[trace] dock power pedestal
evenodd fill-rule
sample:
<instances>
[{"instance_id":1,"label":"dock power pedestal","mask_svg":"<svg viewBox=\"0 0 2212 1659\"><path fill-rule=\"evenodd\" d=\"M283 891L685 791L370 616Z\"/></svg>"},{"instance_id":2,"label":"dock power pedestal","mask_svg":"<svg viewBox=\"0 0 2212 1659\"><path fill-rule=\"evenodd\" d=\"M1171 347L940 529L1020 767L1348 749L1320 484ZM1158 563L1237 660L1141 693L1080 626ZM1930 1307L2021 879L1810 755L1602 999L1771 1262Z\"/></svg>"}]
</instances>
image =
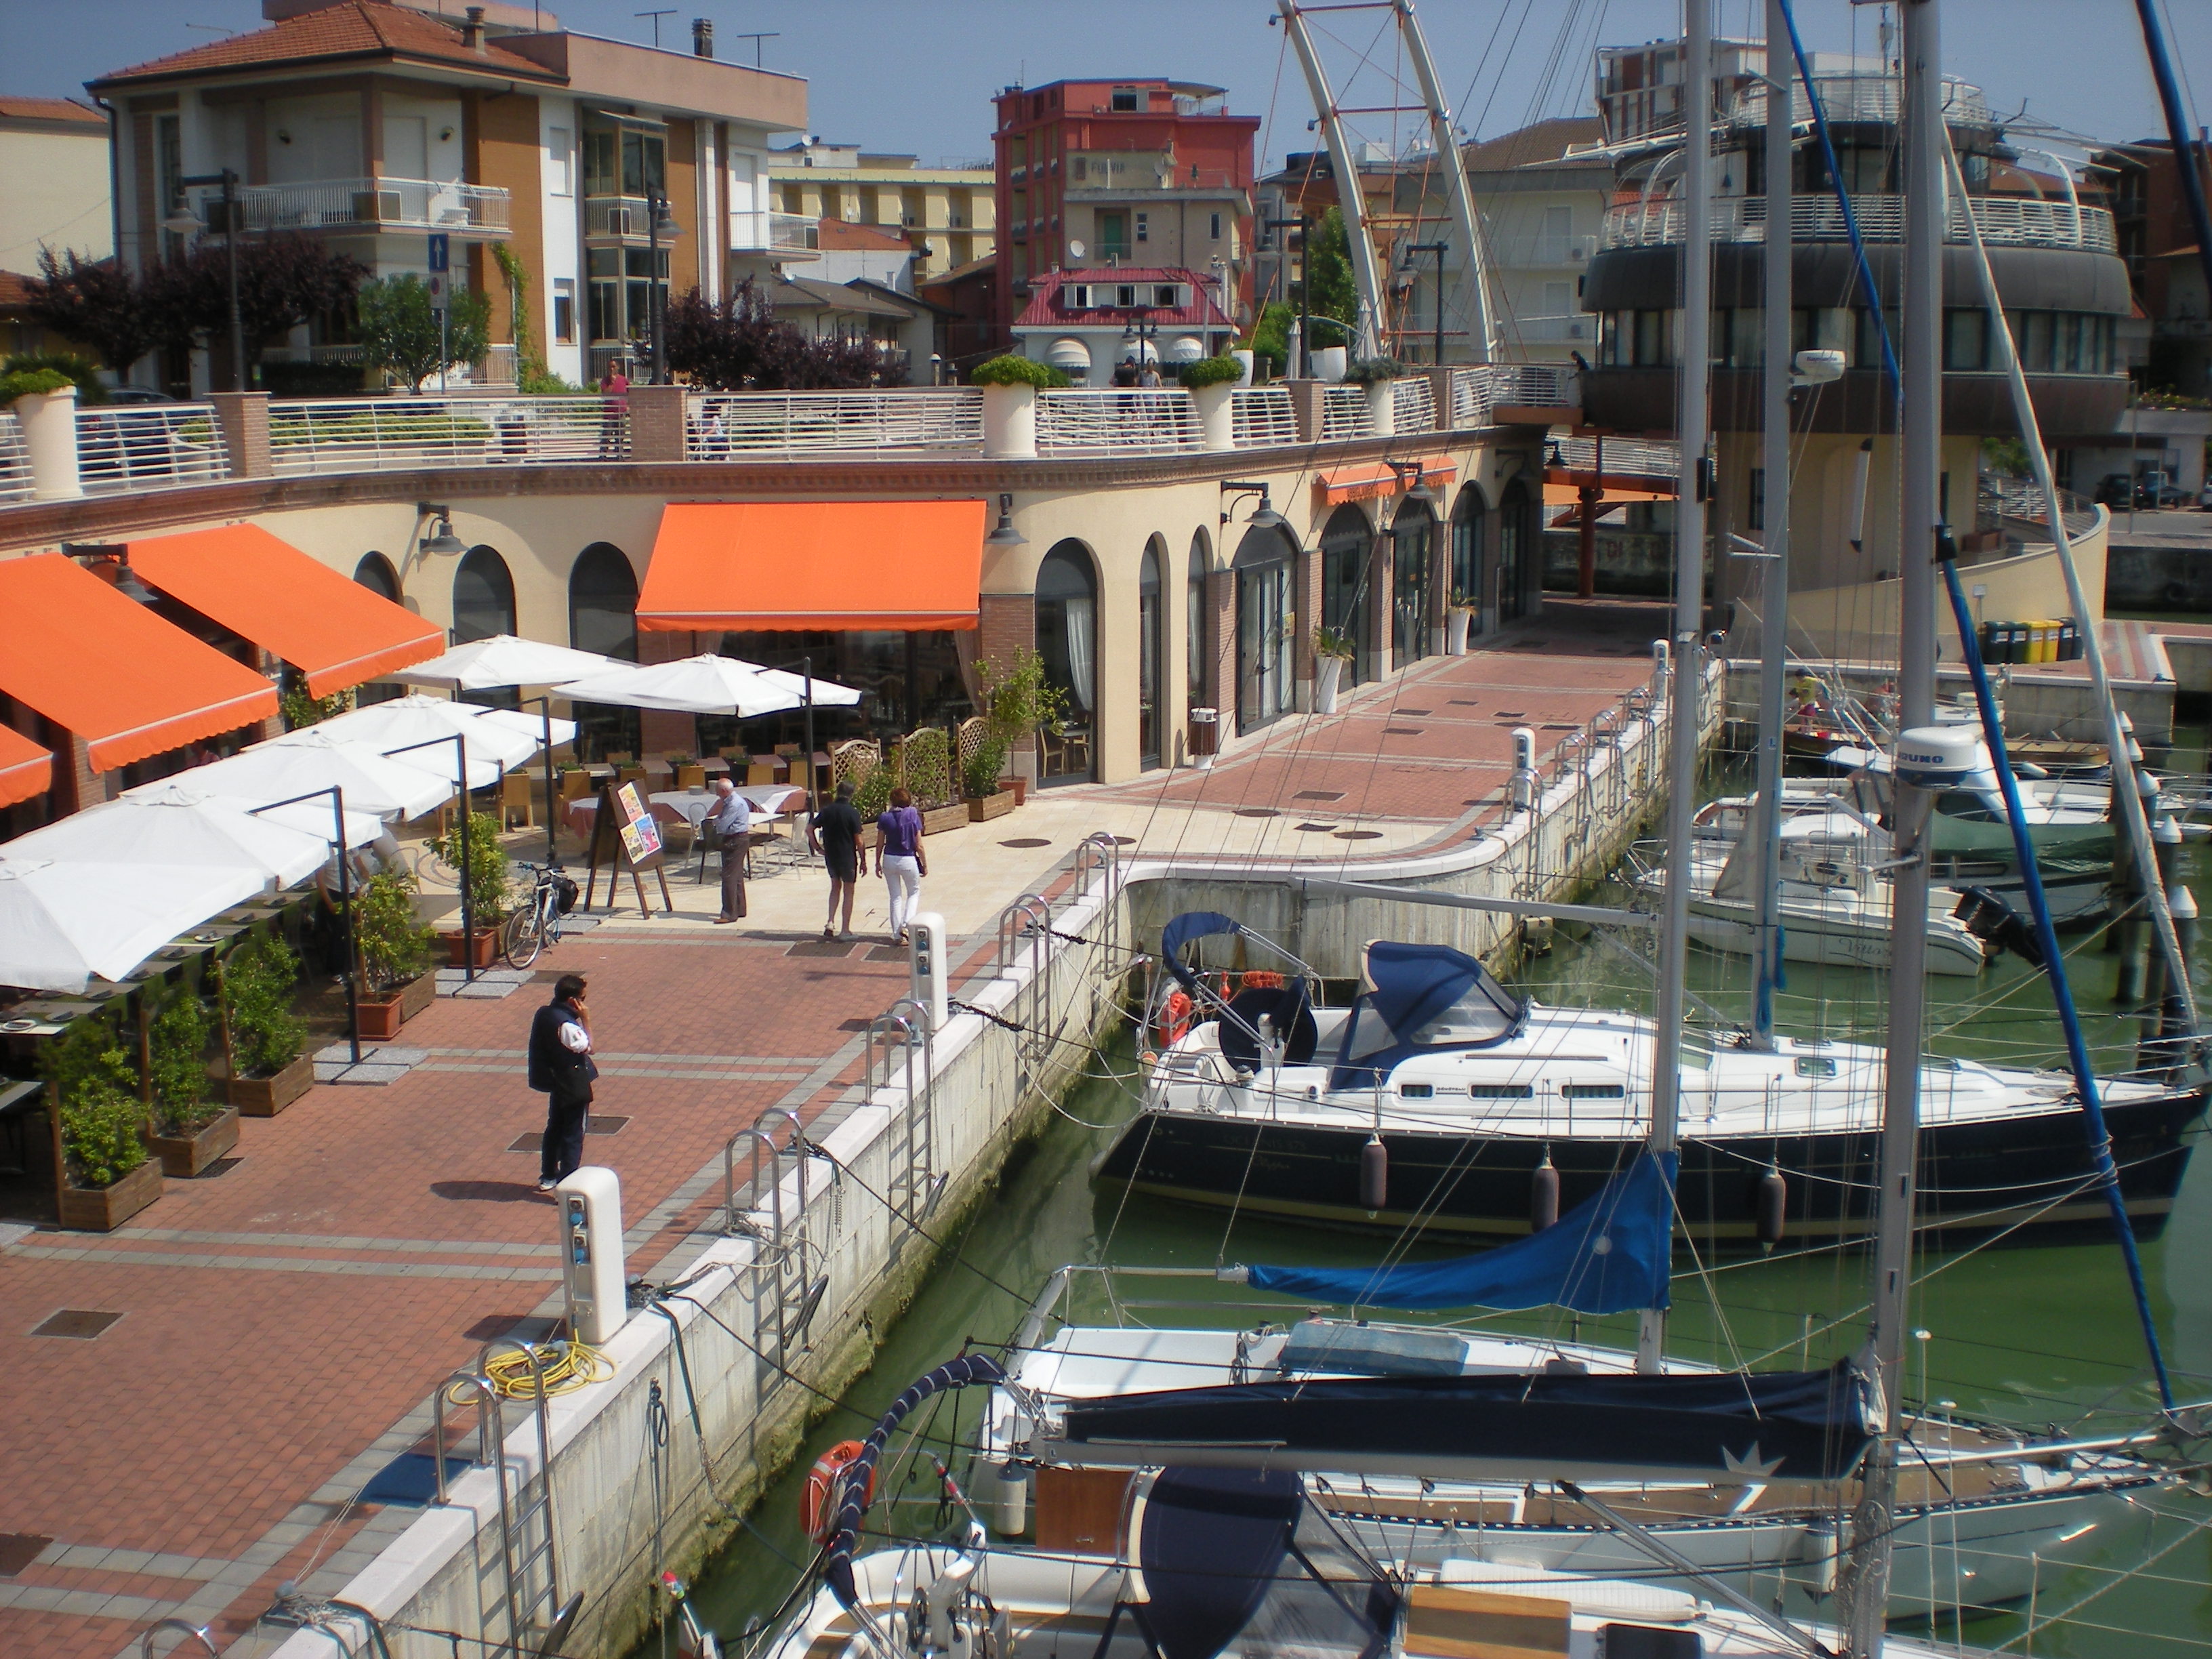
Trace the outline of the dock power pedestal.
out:
<instances>
[{"instance_id":1,"label":"dock power pedestal","mask_svg":"<svg viewBox=\"0 0 2212 1659\"><path fill-rule=\"evenodd\" d=\"M626 1322L625 1252L618 1177L613 1170L588 1165L576 1170L556 1188L567 1316L571 1335L592 1347L603 1345Z\"/></svg>"},{"instance_id":2,"label":"dock power pedestal","mask_svg":"<svg viewBox=\"0 0 2212 1659\"><path fill-rule=\"evenodd\" d=\"M942 1030L949 1017L948 994L949 965L946 957L946 924L942 914L924 911L909 918L910 964L910 997L927 1011L932 1030Z\"/></svg>"}]
</instances>

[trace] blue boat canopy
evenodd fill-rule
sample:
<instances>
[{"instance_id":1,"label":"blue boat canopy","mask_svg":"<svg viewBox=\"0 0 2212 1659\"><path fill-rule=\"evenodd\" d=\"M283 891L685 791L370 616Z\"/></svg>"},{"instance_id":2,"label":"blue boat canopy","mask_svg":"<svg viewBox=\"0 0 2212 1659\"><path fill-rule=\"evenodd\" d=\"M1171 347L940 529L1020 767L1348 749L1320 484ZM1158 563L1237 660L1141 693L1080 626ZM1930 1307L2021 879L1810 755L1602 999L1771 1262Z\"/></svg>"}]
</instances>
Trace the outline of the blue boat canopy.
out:
<instances>
[{"instance_id":1,"label":"blue boat canopy","mask_svg":"<svg viewBox=\"0 0 2212 1659\"><path fill-rule=\"evenodd\" d=\"M1195 994L1197 985L1195 972L1180 958L1182 947L1200 938L1225 934L1237 934L1243 931L1242 925L1233 918L1220 913L1194 912L1177 915L1163 926L1161 939L1162 959L1170 973L1187 990Z\"/></svg>"},{"instance_id":2,"label":"blue boat canopy","mask_svg":"<svg viewBox=\"0 0 2212 1659\"><path fill-rule=\"evenodd\" d=\"M1246 1270L1254 1287L1346 1305L1428 1310L1477 1306L1516 1310L1555 1304L1589 1315L1668 1307L1675 1156L1646 1151L1631 1166L1546 1230L1479 1255L1366 1268L1338 1269L1257 1265Z\"/></svg>"},{"instance_id":3,"label":"blue boat canopy","mask_svg":"<svg viewBox=\"0 0 2212 1659\"><path fill-rule=\"evenodd\" d=\"M1419 1053L1489 1046L1516 1035L1527 1022L1528 1005L1504 989L1476 959L1449 947L1385 940L1368 945L1365 974L1370 988L1362 994L1346 1024L1343 1043L1328 1085L1332 1091L1375 1086L1401 1060Z\"/></svg>"}]
</instances>

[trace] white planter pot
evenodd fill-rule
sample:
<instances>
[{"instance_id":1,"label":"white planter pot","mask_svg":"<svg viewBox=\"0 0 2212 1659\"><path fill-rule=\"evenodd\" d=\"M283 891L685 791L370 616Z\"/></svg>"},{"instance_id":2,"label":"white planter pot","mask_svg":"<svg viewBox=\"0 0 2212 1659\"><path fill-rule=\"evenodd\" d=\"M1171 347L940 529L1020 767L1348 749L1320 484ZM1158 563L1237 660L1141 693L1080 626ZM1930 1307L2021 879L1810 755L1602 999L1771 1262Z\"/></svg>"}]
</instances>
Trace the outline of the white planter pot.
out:
<instances>
[{"instance_id":1,"label":"white planter pot","mask_svg":"<svg viewBox=\"0 0 2212 1659\"><path fill-rule=\"evenodd\" d=\"M1037 455L1035 403L1036 388L1029 385L992 386L984 386L983 417L985 455L989 458L1032 458Z\"/></svg>"},{"instance_id":2,"label":"white planter pot","mask_svg":"<svg viewBox=\"0 0 2212 1659\"><path fill-rule=\"evenodd\" d=\"M76 417L77 388L73 385L51 393L24 395L11 405L22 433L35 500L44 501L75 498L83 495L79 462Z\"/></svg>"},{"instance_id":3,"label":"white planter pot","mask_svg":"<svg viewBox=\"0 0 2212 1659\"><path fill-rule=\"evenodd\" d=\"M1241 380L1236 384L1244 386L1249 386L1254 384L1255 372L1255 354L1252 350L1240 349L1231 351L1228 355L1240 364L1242 372Z\"/></svg>"},{"instance_id":4,"label":"white planter pot","mask_svg":"<svg viewBox=\"0 0 2212 1659\"><path fill-rule=\"evenodd\" d=\"M1364 387L1371 434L1376 436L1395 436L1396 432L1395 382L1388 380L1371 381Z\"/></svg>"},{"instance_id":5,"label":"white planter pot","mask_svg":"<svg viewBox=\"0 0 2212 1659\"><path fill-rule=\"evenodd\" d=\"M1324 715L1335 713L1341 678L1345 665L1344 659L1332 656L1317 658L1315 696L1315 713Z\"/></svg>"},{"instance_id":6,"label":"white planter pot","mask_svg":"<svg viewBox=\"0 0 2212 1659\"><path fill-rule=\"evenodd\" d=\"M1196 406L1203 449L1209 451L1227 451L1235 448L1233 414L1233 384L1223 383L1195 388L1191 394Z\"/></svg>"},{"instance_id":7,"label":"white planter pot","mask_svg":"<svg viewBox=\"0 0 2212 1659\"><path fill-rule=\"evenodd\" d=\"M1339 346L1316 349L1311 354L1314 378L1325 382L1341 382L1348 367L1348 348Z\"/></svg>"},{"instance_id":8,"label":"white planter pot","mask_svg":"<svg viewBox=\"0 0 2212 1659\"><path fill-rule=\"evenodd\" d=\"M1472 616L1471 609L1462 606L1453 606L1447 612L1446 641L1447 655L1462 655L1467 653Z\"/></svg>"}]
</instances>

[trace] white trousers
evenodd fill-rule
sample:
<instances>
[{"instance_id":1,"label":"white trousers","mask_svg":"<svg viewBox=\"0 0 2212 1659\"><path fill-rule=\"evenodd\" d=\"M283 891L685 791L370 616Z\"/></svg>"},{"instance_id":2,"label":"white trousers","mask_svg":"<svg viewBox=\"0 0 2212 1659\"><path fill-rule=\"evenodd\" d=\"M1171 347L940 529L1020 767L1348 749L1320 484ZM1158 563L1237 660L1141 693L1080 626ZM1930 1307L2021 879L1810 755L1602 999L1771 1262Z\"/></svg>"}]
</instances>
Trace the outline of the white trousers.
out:
<instances>
[{"instance_id":1,"label":"white trousers","mask_svg":"<svg viewBox=\"0 0 2212 1659\"><path fill-rule=\"evenodd\" d=\"M896 935L906 930L919 908L921 876L916 856L889 855L882 860L884 875L889 890L890 929Z\"/></svg>"}]
</instances>

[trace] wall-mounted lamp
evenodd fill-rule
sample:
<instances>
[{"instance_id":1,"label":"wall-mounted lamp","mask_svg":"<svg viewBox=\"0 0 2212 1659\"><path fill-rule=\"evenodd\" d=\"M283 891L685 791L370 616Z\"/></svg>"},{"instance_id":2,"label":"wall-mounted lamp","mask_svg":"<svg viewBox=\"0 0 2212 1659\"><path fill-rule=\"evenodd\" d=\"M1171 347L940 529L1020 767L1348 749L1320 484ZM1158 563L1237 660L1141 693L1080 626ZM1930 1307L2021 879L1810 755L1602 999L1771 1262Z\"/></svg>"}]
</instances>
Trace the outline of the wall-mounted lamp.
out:
<instances>
[{"instance_id":1,"label":"wall-mounted lamp","mask_svg":"<svg viewBox=\"0 0 2212 1659\"><path fill-rule=\"evenodd\" d=\"M285 145L289 145L294 142L289 130L280 127L277 131L276 136L279 143Z\"/></svg>"},{"instance_id":2,"label":"wall-mounted lamp","mask_svg":"<svg viewBox=\"0 0 2212 1659\"><path fill-rule=\"evenodd\" d=\"M1546 460L1547 469L1565 471L1567 467L1560 445L1555 441L1549 445Z\"/></svg>"},{"instance_id":3,"label":"wall-mounted lamp","mask_svg":"<svg viewBox=\"0 0 2212 1659\"><path fill-rule=\"evenodd\" d=\"M1218 487L1227 498L1220 512L1220 523L1224 526L1231 523L1237 500L1245 495L1258 495L1258 505L1246 520L1250 528L1266 530L1288 528L1288 521L1272 507L1269 486L1264 483L1223 480Z\"/></svg>"},{"instance_id":4,"label":"wall-mounted lamp","mask_svg":"<svg viewBox=\"0 0 2212 1659\"><path fill-rule=\"evenodd\" d=\"M1433 510L1438 507L1438 499L1435 492L1425 481L1424 463L1386 459L1384 464L1392 469L1404 501L1419 503Z\"/></svg>"},{"instance_id":5,"label":"wall-mounted lamp","mask_svg":"<svg viewBox=\"0 0 2212 1659\"><path fill-rule=\"evenodd\" d=\"M999 497L999 514L996 526L985 537L985 545L995 548L1010 549L1027 544L1027 538L1013 526L1011 516L1014 496L1010 493L1003 493Z\"/></svg>"},{"instance_id":6,"label":"wall-mounted lamp","mask_svg":"<svg viewBox=\"0 0 2212 1659\"><path fill-rule=\"evenodd\" d=\"M127 563L127 550L124 545L63 542L61 553L81 562L88 570L115 587L122 595L141 605L152 605L159 597L137 577Z\"/></svg>"},{"instance_id":7,"label":"wall-mounted lamp","mask_svg":"<svg viewBox=\"0 0 2212 1659\"><path fill-rule=\"evenodd\" d=\"M446 506L418 501L416 507L418 523L424 519L434 520L434 531L432 534L417 541L418 550L423 554L457 555L466 551L466 544L453 534L451 521L451 508Z\"/></svg>"},{"instance_id":8,"label":"wall-mounted lamp","mask_svg":"<svg viewBox=\"0 0 2212 1659\"><path fill-rule=\"evenodd\" d=\"M441 128L438 136L440 142L449 142L454 137L454 129L450 125Z\"/></svg>"}]
</instances>

